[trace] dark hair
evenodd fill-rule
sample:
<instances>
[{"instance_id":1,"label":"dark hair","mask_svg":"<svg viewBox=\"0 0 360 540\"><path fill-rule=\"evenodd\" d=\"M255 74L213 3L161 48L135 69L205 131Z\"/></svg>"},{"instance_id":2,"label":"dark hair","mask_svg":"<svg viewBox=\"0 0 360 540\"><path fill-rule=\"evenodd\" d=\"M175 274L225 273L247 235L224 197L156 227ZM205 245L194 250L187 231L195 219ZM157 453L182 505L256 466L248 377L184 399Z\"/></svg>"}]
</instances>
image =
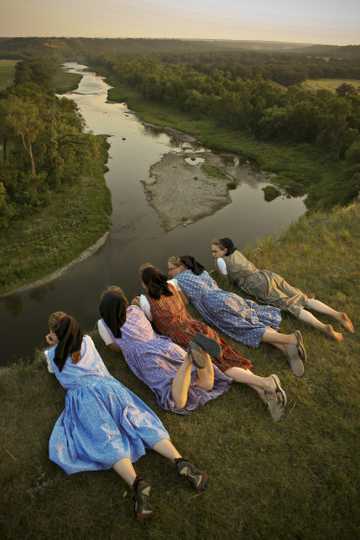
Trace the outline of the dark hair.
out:
<instances>
[{"instance_id":1,"label":"dark hair","mask_svg":"<svg viewBox=\"0 0 360 540\"><path fill-rule=\"evenodd\" d=\"M169 288L167 282L167 277L159 271L161 270L149 265L141 269L141 278L144 283L148 289L149 296L154 299L159 300L162 295L167 296L172 296L173 294Z\"/></svg>"},{"instance_id":2,"label":"dark hair","mask_svg":"<svg viewBox=\"0 0 360 540\"><path fill-rule=\"evenodd\" d=\"M80 359L80 352L83 336L79 324L72 316L64 314L64 316L55 324L53 329L59 341L56 347L54 361L61 372L69 355L71 355L73 363L77 363Z\"/></svg>"},{"instance_id":3,"label":"dark hair","mask_svg":"<svg viewBox=\"0 0 360 540\"><path fill-rule=\"evenodd\" d=\"M126 310L128 306L128 301L122 289L118 287L113 286L106 289L102 295L99 307L99 311L102 318L115 337L121 338L121 331L120 329L126 321Z\"/></svg>"},{"instance_id":4,"label":"dark hair","mask_svg":"<svg viewBox=\"0 0 360 540\"><path fill-rule=\"evenodd\" d=\"M222 238L221 240L220 238L220 243L224 250L225 248L226 250L226 254L229 255L230 255L236 251L236 247L233 242L230 238Z\"/></svg>"},{"instance_id":5,"label":"dark hair","mask_svg":"<svg viewBox=\"0 0 360 540\"><path fill-rule=\"evenodd\" d=\"M193 274L197 275L201 275L205 269L194 257L187 255L183 256L181 256L180 259L182 263L187 269L191 270Z\"/></svg>"}]
</instances>

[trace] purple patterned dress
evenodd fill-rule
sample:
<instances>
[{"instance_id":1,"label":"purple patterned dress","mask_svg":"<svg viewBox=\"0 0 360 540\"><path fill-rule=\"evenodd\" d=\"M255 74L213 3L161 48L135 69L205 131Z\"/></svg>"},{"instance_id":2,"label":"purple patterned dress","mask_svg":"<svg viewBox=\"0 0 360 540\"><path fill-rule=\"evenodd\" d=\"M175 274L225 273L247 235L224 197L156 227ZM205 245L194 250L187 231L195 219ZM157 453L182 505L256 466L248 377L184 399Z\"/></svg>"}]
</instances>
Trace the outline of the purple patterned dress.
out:
<instances>
[{"instance_id":1,"label":"purple patterned dress","mask_svg":"<svg viewBox=\"0 0 360 540\"><path fill-rule=\"evenodd\" d=\"M186 355L185 351L166 337L156 334L144 313L139 307L131 305L127 310L126 322L121 328L122 338L115 338L102 319L101 322L106 328L113 340L121 349L128 365L132 372L152 390L160 407L179 414L186 414L192 411L223 394L228 390L232 381L214 365L214 385L212 391L207 391L197 386L196 382L197 370L193 367L192 374L192 380L189 390L188 400L184 409L177 408L172 396L172 382Z\"/></svg>"},{"instance_id":2,"label":"purple patterned dress","mask_svg":"<svg viewBox=\"0 0 360 540\"><path fill-rule=\"evenodd\" d=\"M279 328L281 321L281 311L275 307L259 305L251 300L246 300L234 293L222 290L205 270L201 275L196 275L189 269L176 275L176 281L184 293L206 321L233 339L243 343L248 346L255 347L259 346L265 331L266 327Z\"/></svg>"}]
</instances>

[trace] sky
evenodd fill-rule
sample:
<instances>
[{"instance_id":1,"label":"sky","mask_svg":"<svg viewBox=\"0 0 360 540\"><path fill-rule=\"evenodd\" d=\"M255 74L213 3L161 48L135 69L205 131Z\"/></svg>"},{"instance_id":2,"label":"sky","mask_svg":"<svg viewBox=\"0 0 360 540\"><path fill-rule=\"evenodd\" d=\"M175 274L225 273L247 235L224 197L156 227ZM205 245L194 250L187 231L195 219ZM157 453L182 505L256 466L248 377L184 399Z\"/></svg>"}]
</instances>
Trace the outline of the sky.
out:
<instances>
[{"instance_id":1,"label":"sky","mask_svg":"<svg viewBox=\"0 0 360 540\"><path fill-rule=\"evenodd\" d=\"M95 37L130 37L253 40L338 44L360 44L360 0L0 0L0 37L15 36L72 36Z\"/></svg>"}]
</instances>

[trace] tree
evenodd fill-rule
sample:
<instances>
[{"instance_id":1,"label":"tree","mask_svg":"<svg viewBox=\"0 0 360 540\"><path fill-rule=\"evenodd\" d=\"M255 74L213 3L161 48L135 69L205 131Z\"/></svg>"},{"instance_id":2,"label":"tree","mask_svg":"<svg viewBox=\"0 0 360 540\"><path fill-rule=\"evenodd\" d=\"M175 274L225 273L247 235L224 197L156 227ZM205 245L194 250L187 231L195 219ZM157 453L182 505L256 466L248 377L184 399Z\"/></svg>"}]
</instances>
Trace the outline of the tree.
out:
<instances>
[{"instance_id":1,"label":"tree","mask_svg":"<svg viewBox=\"0 0 360 540\"><path fill-rule=\"evenodd\" d=\"M41 118L39 107L32 100L25 98L21 99L15 96L10 96L7 101L6 107L7 111L7 115L6 122L13 130L15 134L21 138L22 144L25 151L28 155L31 163L31 172L34 177L36 176L36 166L33 149L33 144L45 128L44 124Z\"/></svg>"},{"instance_id":2,"label":"tree","mask_svg":"<svg viewBox=\"0 0 360 540\"><path fill-rule=\"evenodd\" d=\"M336 88L336 92L338 96L346 96L355 95L359 92L358 91L352 84L346 83L345 82Z\"/></svg>"}]
</instances>

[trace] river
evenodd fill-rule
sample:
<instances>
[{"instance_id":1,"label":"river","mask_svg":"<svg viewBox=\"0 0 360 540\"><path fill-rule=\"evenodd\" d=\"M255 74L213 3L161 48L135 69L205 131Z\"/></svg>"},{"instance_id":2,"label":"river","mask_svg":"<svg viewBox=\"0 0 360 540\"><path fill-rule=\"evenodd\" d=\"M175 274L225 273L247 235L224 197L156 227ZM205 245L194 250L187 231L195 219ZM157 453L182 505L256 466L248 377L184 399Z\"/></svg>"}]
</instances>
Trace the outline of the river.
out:
<instances>
[{"instance_id":1,"label":"river","mask_svg":"<svg viewBox=\"0 0 360 540\"><path fill-rule=\"evenodd\" d=\"M64 310L76 316L84 329L93 328L98 316L97 304L101 291L110 284L120 285L130 298L139 292L138 268L141 263L150 261L165 270L167 257L176 254L192 254L208 267L212 266L209 245L212 238L228 236L233 238L240 248L252 244L261 237L281 232L306 211L303 199L279 197L271 202L266 202L261 188L270 183L256 173L250 179L247 173L237 188L229 192L229 203L212 214L186 226L179 226L169 232L163 228L158 214L146 196L143 183L150 180L150 168L159 162L166 153L181 151L180 145L164 133L157 133L145 127L125 104L107 103L108 84L97 74L86 71L86 66L68 63L66 69L83 74L78 90L66 96L76 102L86 122L87 128L98 134L109 134L110 151L106 181L111 192L113 209L111 230L107 242L95 255L76 265L56 280L40 287L12 295L0 300L1 354L0 365L6 365L18 358L33 358L34 347L42 347L49 313L56 310ZM188 144L188 153L197 149Z\"/></svg>"}]
</instances>

